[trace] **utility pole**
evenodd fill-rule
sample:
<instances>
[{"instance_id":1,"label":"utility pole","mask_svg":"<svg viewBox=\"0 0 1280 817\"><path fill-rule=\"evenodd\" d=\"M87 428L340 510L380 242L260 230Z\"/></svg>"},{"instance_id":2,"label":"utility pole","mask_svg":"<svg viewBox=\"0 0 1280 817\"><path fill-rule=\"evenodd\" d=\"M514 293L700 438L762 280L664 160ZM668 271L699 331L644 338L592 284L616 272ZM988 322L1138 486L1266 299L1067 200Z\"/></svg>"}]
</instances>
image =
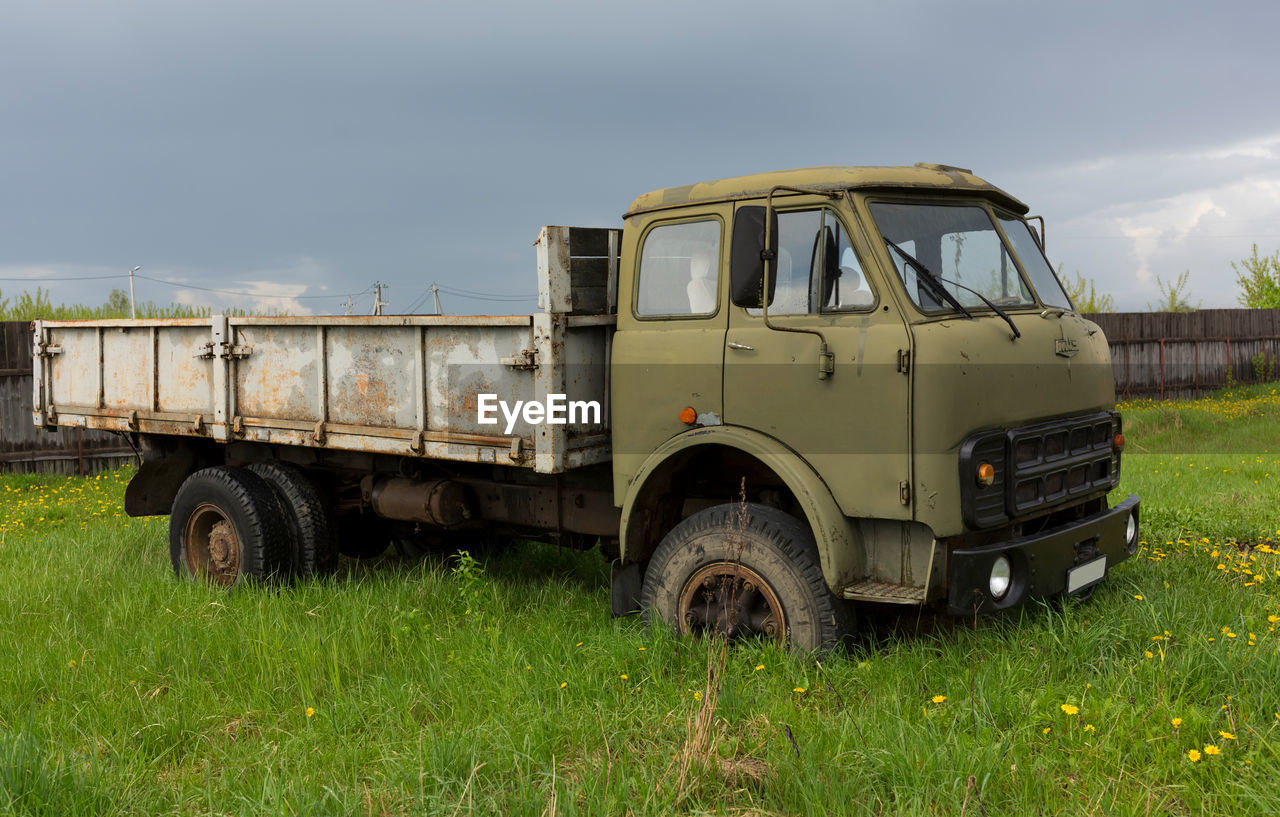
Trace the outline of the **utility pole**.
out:
<instances>
[{"instance_id":1,"label":"utility pole","mask_svg":"<svg viewBox=\"0 0 1280 817\"><path fill-rule=\"evenodd\" d=\"M443 315L441 300L439 295L437 283L433 281L431 288L434 301L434 315Z\"/></svg>"},{"instance_id":2,"label":"utility pole","mask_svg":"<svg viewBox=\"0 0 1280 817\"><path fill-rule=\"evenodd\" d=\"M353 303L352 296L348 294L345 307L345 314L350 317L353 313L353 309L354 305Z\"/></svg>"},{"instance_id":3,"label":"utility pole","mask_svg":"<svg viewBox=\"0 0 1280 817\"><path fill-rule=\"evenodd\" d=\"M384 302L382 298L382 293L383 285L379 282L375 282L375 298L371 315L379 316L383 314Z\"/></svg>"},{"instance_id":4,"label":"utility pole","mask_svg":"<svg viewBox=\"0 0 1280 817\"><path fill-rule=\"evenodd\" d=\"M130 308L131 306L131 319L136 319L136 306L134 294L134 273L140 269L140 266L134 266L129 272Z\"/></svg>"}]
</instances>

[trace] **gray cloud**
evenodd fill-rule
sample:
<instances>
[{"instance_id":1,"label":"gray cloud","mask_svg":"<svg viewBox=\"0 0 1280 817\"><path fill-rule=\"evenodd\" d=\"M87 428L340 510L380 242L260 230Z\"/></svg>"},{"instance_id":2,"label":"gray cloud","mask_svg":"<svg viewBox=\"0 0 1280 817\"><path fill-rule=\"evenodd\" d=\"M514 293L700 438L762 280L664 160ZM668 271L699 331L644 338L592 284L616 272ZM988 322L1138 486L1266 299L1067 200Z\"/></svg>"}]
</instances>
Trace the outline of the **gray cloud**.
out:
<instances>
[{"instance_id":1,"label":"gray cloud","mask_svg":"<svg viewBox=\"0 0 1280 817\"><path fill-rule=\"evenodd\" d=\"M55 300L102 301L118 280L75 284L47 281L57 269L170 270L174 279L245 292L265 280L313 294L362 291L375 280L387 281L392 306L407 307L433 280L470 291L533 294L532 240L544 222L612 226L634 196L653 188L782 167L941 161L967 166L1011 191L1049 219L1050 254L1070 272L1078 268L1135 308L1155 299L1152 278L1191 269L1193 292L1215 307L1235 299L1229 261L1245 256L1254 239L1269 253L1279 208L1267 192L1280 167L1266 148L1280 131L1280 111L1269 105L1276 68L1271 39L1280 14L1271 4L1077 3L1045 8L1005 2L804 2L777 8L738 3L532 4L502 1L470 6L393 0L360 6L330 2L231 3L32 3L7 10L0 44L0 268L41 272ZM512 304L446 299L449 311L509 311ZM174 300L178 288L148 283L146 299ZM1188 228L1185 215L1207 200L1212 208ZM297 302L316 311L340 307L336 300ZM6 295L23 285L0 281Z\"/></svg>"}]
</instances>

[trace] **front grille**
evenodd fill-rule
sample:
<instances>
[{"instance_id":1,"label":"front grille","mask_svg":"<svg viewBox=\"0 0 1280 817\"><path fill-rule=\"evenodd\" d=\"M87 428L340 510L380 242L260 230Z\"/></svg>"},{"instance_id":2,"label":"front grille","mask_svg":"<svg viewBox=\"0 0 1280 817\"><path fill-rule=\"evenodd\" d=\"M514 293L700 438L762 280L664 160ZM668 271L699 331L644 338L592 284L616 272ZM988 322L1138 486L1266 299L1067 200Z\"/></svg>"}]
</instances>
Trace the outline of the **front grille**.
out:
<instances>
[{"instance_id":1,"label":"front grille","mask_svg":"<svg viewBox=\"0 0 1280 817\"><path fill-rule=\"evenodd\" d=\"M1108 489L1114 485L1118 477L1113 468L1113 439L1115 432L1115 419L1106 413L1074 418L1008 431L1007 443L1012 468L1005 493L1010 515L1015 517Z\"/></svg>"},{"instance_id":2,"label":"front grille","mask_svg":"<svg viewBox=\"0 0 1280 817\"><path fill-rule=\"evenodd\" d=\"M966 524L973 529L984 529L1059 506L1112 488L1119 480L1119 458L1113 447L1114 436L1119 429L1119 416L1106 411L1007 430L991 430L973 435L961 446L960 457L962 496ZM996 468L996 484L984 489L975 487L973 475L981 461L992 462Z\"/></svg>"}]
</instances>

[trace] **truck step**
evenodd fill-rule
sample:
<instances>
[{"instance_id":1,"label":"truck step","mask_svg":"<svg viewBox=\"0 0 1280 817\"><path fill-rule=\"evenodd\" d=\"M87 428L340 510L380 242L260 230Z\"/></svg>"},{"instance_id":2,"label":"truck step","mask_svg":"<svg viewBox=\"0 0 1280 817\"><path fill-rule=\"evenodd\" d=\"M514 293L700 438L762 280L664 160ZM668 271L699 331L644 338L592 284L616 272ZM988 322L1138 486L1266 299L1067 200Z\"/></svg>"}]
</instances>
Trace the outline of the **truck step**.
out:
<instances>
[{"instance_id":1,"label":"truck step","mask_svg":"<svg viewBox=\"0 0 1280 817\"><path fill-rule=\"evenodd\" d=\"M846 587L842 594L845 599L850 600L902 604L922 604L925 598L925 587L911 587L872 580L868 580Z\"/></svg>"}]
</instances>

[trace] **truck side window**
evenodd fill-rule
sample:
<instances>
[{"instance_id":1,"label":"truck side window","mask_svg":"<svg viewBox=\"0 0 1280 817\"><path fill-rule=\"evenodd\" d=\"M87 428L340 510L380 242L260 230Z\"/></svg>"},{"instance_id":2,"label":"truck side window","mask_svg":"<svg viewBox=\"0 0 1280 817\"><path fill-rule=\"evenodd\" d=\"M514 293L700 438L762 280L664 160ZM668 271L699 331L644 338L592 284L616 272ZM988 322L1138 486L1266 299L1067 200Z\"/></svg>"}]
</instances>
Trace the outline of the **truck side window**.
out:
<instances>
[{"instance_id":1,"label":"truck side window","mask_svg":"<svg viewBox=\"0 0 1280 817\"><path fill-rule=\"evenodd\" d=\"M832 210L822 209L778 213L778 255L775 269L770 272L776 281L775 295L769 306L770 315L814 314L821 311L866 309L874 304L875 296L864 276L862 266L843 227ZM761 310L748 308L748 314L759 315Z\"/></svg>"},{"instance_id":2,"label":"truck side window","mask_svg":"<svg viewBox=\"0 0 1280 817\"><path fill-rule=\"evenodd\" d=\"M716 312L718 304L721 232L720 224L716 219L657 226L645 238L641 254L637 285L636 314L642 316L710 315Z\"/></svg>"}]
</instances>

